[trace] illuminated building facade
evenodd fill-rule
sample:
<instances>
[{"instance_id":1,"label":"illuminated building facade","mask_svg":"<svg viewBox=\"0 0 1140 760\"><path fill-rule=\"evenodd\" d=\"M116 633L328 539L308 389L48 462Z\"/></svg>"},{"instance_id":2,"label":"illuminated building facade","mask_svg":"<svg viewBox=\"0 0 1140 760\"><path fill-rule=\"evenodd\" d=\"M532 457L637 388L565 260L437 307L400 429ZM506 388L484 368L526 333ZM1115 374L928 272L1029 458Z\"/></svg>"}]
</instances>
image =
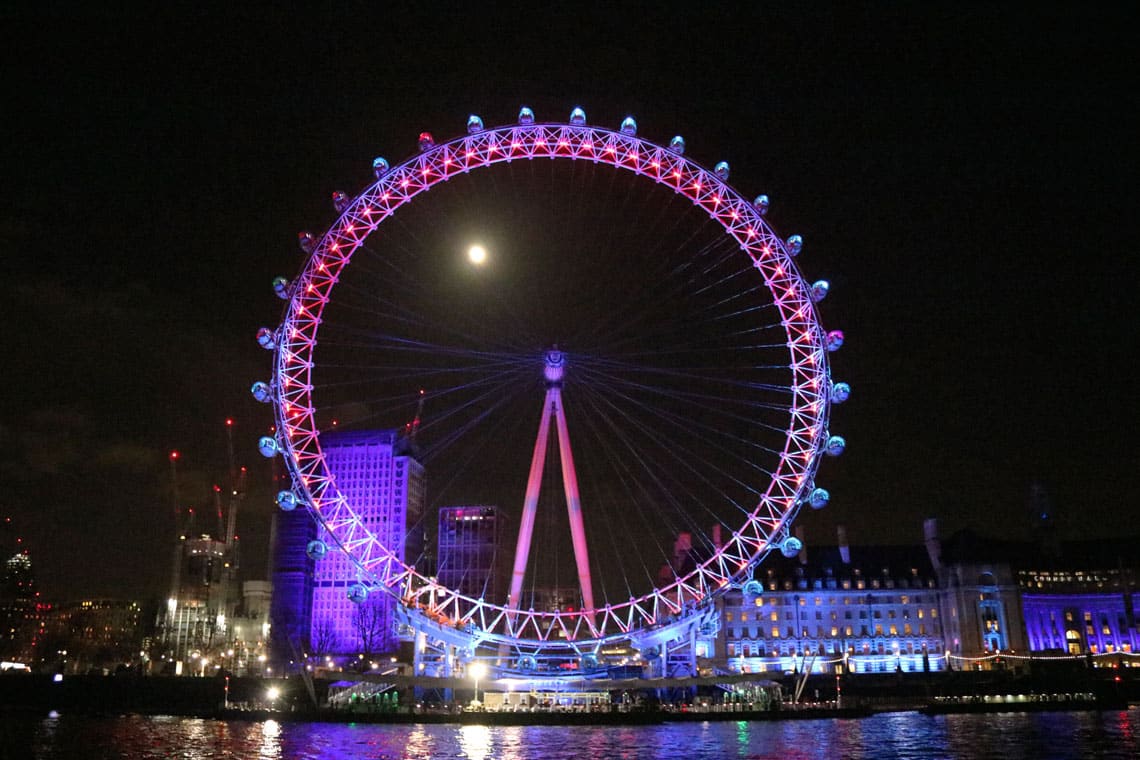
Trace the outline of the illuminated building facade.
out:
<instances>
[{"instance_id":1,"label":"illuminated building facade","mask_svg":"<svg viewBox=\"0 0 1140 760\"><path fill-rule=\"evenodd\" d=\"M938 574L947 650L952 658L968 660L991 655L999 652L1026 651L1027 647L1018 587L1010 559L1020 551L1019 545L1012 542L983 539L971 531L961 531L945 542L940 539L936 520L927 520L924 525L926 547Z\"/></svg>"},{"instance_id":2,"label":"illuminated building facade","mask_svg":"<svg viewBox=\"0 0 1140 760\"><path fill-rule=\"evenodd\" d=\"M943 670L946 666L942 622L936 576L928 558L920 547L876 546L849 547L843 542L833 547L813 547L792 558L770 555L752 581L724 596L720 630L712 665L734 672L906 672Z\"/></svg>"},{"instance_id":3,"label":"illuminated building facade","mask_svg":"<svg viewBox=\"0 0 1140 760\"><path fill-rule=\"evenodd\" d=\"M334 473L337 486L348 499L357 514L385 547L410 564L418 564L423 554L424 468L396 430L335 432L322 435L321 444L329 469ZM309 641L311 653L341 659L355 656L367 649L367 654L395 651L397 644L394 596L379 592L373 593L365 604L358 605L348 598L349 587L363 580L358 568L343 552L335 550L337 544L322 527L317 527L317 538L327 543L332 550L313 567Z\"/></svg>"},{"instance_id":4,"label":"illuminated building facade","mask_svg":"<svg viewBox=\"0 0 1140 760\"><path fill-rule=\"evenodd\" d=\"M1135 539L1059 543L1054 553L1039 553L1019 563L1017 575L1030 651L1054 654L1086 655L1129 654L1140 651L1140 630L1137 626L1136 609L1136 582L1140 575L1140 550Z\"/></svg>"}]
</instances>

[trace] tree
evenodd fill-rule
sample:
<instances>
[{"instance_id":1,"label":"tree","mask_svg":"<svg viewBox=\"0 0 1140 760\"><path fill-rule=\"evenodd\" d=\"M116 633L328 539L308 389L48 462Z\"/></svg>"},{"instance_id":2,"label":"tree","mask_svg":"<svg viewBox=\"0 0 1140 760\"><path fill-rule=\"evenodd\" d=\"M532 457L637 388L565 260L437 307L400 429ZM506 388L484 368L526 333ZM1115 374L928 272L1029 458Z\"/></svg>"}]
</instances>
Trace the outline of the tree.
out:
<instances>
[{"instance_id":1,"label":"tree","mask_svg":"<svg viewBox=\"0 0 1140 760\"><path fill-rule=\"evenodd\" d=\"M356 606L353 615L353 625L360 647L360 652L363 656L362 669L380 649L386 641L385 630L386 618L385 611L381 604L374 598L370 598Z\"/></svg>"},{"instance_id":2,"label":"tree","mask_svg":"<svg viewBox=\"0 0 1140 760\"><path fill-rule=\"evenodd\" d=\"M310 638L312 650L310 654L319 661L323 657L337 651L338 639L333 621L326 616L313 621Z\"/></svg>"}]
</instances>

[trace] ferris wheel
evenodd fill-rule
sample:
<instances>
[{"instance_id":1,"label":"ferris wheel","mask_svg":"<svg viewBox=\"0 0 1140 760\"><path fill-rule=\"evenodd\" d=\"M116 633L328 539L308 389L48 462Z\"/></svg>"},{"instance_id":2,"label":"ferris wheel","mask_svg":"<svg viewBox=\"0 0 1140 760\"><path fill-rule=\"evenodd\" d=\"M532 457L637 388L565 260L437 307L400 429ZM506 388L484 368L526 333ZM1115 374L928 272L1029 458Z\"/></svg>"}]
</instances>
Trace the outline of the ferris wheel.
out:
<instances>
[{"instance_id":1,"label":"ferris wheel","mask_svg":"<svg viewBox=\"0 0 1140 760\"><path fill-rule=\"evenodd\" d=\"M374 181L356 196L333 194L337 219L323 235L300 234L305 259L296 278L273 283L286 304L280 326L260 330L257 341L273 352L273 378L253 385L254 398L274 405L275 431L258 442L263 454L283 459L292 486L278 497L283 507L307 509L360 575L347 593L355 602L377 592L396 598L406 629L429 647L471 658L490 653L520 670L533 670L545 659L574 659L583 670L606 665L606 652L637 653L667 673L670 654L715 633L715 600L727 590L744 586L773 549L792 556L803 547L789 530L801 507L822 508L830 494L815 482L821 458L842 453L846 441L829 430L830 407L847 399L849 386L831 380L828 355L843 344L843 333L823 329L816 306L830 290L827 280L805 281L795 261L803 243L798 234L781 239L767 221L768 197L748 199L728 184L728 163L706 169L689 158L680 135L662 145L642 138L632 117L613 130L589 124L582 109L574 108L567 123L542 123L524 106L515 124L492 128L471 115L465 135L439 143L423 132L417 154L398 164L373 160ZM510 590L496 597L446 587L428 564L386 541L341 486L321 439L333 428L399 427L414 416L415 453L427 470L429 504L500 502L517 527L498 558ZM537 589L570 586L576 593L556 604L536 603ZM474 240L470 258L454 256Z\"/></svg>"}]
</instances>

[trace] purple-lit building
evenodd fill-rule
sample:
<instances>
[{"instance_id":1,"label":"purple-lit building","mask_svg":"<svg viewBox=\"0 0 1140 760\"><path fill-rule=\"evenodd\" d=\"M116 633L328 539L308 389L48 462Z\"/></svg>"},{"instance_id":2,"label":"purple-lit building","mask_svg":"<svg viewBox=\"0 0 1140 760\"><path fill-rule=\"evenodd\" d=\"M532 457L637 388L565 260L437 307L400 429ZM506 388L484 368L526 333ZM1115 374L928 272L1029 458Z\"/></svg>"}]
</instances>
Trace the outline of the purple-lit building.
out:
<instances>
[{"instance_id":1,"label":"purple-lit building","mask_svg":"<svg viewBox=\"0 0 1140 760\"><path fill-rule=\"evenodd\" d=\"M364 524L390 550L410 564L420 563L423 551L424 468L408 449L396 430L325 433L321 438L322 451L339 489L345 495ZM395 598L378 592L370 596L365 610L348 598L348 588L364 579L356 565L342 552L335 550L336 542L319 526L315 536L329 545L331 552L313 566L309 640L311 653L340 659L396 650Z\"/></svg>"},{"instance_id":2,"label":"purple-lit building","mask_svg":"<svg viewBox=\"0 0 1140 760\"><path fill-rule=\"evenodd\" d=\"M1140 574L1140 554L1135 539L1088 542L1068 542L1056 545L1054 551L1041 553L1020 562L1017 572L1030 651L1038 652L1099 655L1140 652L1140 639L1135 610L1136 582Z\"/></svg>"},{"instance_id":3,"label":"purple-lit building","mask_svg":"<svg viewBox=\"0 0 1140 760\"><path fill-rule=\"evenodd\" d=\"M1115 652L1131 653L1140 651L1140 635L1137 630L1131 595L1116 594L1023 594L1022 603L1030 650L1036 652L1078 654L1107 654Z\"/></svg>"},{"instance_id":4,"label":"purple-lit building","mask_svg":"<svg viewBox=\"0 0 1140 760\"><path fill-rule=\"evenodd\" d=\"M1014 655L1093 656L1136 653L1140 640L1135 611L1135 584L1140 575L1140 543L1134 538L1106 539L1091 541L1059 541L1051 530L1043 530L1033 542L983 538L967 530L954 535L944 545L935 540L933 549L939 553L940 581L947 617L947 637L952 653L969 659L1001 652ZM932 543L928 524L928 546Z\"/></svg>"}]
</instances>

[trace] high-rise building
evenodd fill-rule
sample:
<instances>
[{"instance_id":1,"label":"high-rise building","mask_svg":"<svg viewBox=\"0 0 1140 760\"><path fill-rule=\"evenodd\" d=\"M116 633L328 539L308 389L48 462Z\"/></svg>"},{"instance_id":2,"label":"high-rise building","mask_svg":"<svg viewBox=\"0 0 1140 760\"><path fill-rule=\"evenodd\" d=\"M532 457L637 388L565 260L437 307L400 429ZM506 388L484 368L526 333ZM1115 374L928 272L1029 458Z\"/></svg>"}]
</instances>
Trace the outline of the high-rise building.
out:
<instances>
[{"instance_id":1,"label":"high-rise building","mask_svg":"<svg viewBox=\"0 0 1140 760\"><path fill-rule=\"evenodd\" d=\"M503 530L503 517L498 508L493 505L444 507L439 510L438 520L436 577L443 586L472 598L481 598L500 605L504 600L505 586L499 559Z\"/></svg>"},{"instance_id":2,"label":"high-rise building","mask_svg":"<svg viewBox=\"0 0 1140 760\"><path fill-rule=\"evenodd\" d=\"M162 621L162 638L166 655L174 665L176 673L202 671L191 661L206 659L220 650L225 650L232 636L228 626L239 603L237 573L231 546L206 534L191 538L183 538L177 547L176 566L172 589Z\"/></svg>"},{"instance_id":3,"label":"high-rise building","mask_svg":"<svg viewBox=\"0 0 1140 760\"><path fill-rule=\"evenodd\" d=\"M38 604L38 593L35 589L35 579L30 558L26 549L9 556L0 572L0 659L30 663L36 658L35 646L43 631L43 605Z\"/></svg>"},{"instance_id":4,"label":"high-rise building","mask_svg":"<svg viewBox=\"0 0 1140 760\"><path fill-rule=\"evenodd\" d=\"M423 556L424 468L396 430L325 433L320 440L325 460L338 488L347 498L356 514L383 545L407 563L417 565ZM336 551L336 543L321 526L317 531L317 538L327 543L332 551L314 566L309 642L311 654L343 658L363 654L367 656L395 650L397 643L395 610L396 600L386 593L374 592L365 603L358 605L348 598L348 587L364 580L358 567L342 551Z\"/></svg>"},{"instance_id":5,"label":"high-rise building","mask_svg":"<svg viewBox=\"0 0 1140 760\"><path fill-rule=\"evenodd\" d=\"M273 665L280 673L302 666L303 656L309 652L309 636L312 623L313 579L314 562L306 554L307 545L317 537L316 522L308 510L297 509L293 511L277 511L273 517L272 564L272 595L270 613L270 655Z\"/></svg>"}]
</instances>

